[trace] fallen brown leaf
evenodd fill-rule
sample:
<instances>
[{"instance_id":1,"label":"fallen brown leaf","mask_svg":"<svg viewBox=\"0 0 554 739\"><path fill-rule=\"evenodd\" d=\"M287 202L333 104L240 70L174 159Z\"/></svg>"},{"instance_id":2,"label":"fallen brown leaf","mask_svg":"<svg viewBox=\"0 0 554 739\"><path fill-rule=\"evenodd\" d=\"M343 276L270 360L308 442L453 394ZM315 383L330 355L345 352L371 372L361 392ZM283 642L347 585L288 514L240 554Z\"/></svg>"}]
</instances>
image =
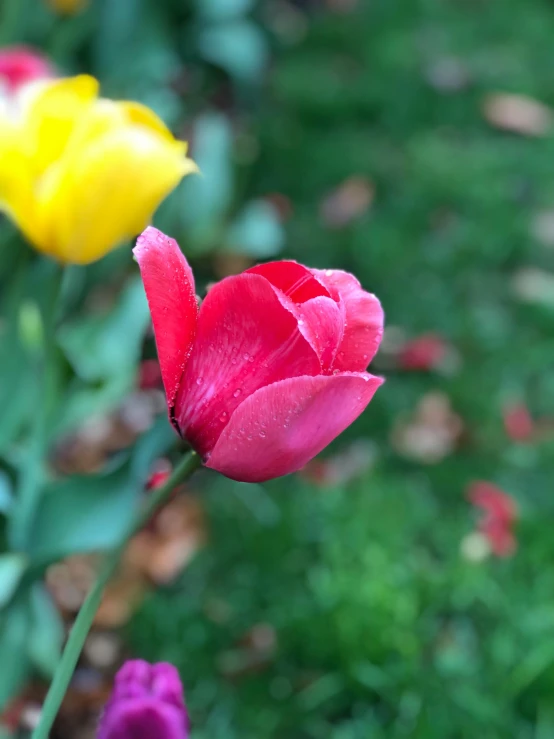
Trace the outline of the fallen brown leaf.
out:
<instances>
[{"instance_id":1,"label":"fallen brown leaf","mask_svg":"<svg viewBox=\"0 0 554 739\"><path fill-rule=\"evenodd\" d=\"M393 429L391 439L391 444L400 455L416 460L424 464L436 464L454 451L462 435L464 428L461 418L452 410L449 398L445 394L438 392L432 392L423 396L411 417L398 420Z\"/></svg>"},{"instance_id":2,"label":"fallen brown leaf","mask_svg":"<svg viewBox=\"0 0 554 739\"><path fill-rule=\"evenodd\" d=\"M483 115L491 125L500 129L527 136L545 136L552 127L553 117L552 110L544 104L532 98L522 95L499 93L487 95L483 102Z\"/></svg>"},{"instance_id":3,"label":"fallen brown leaf","mask_svg":"<svg viewBox=\"0 0 554 739\"><path fill-rule=\"evenodd\" d=\"M554 248L554 209L548 209L536 213L533 218L531 224L531 232L535 239L545 247Z\"/></svg>"},{"instance_id":4,"label":"fallen brown leaf","mask_svg":"<svg viewBox=\"0 0 554 739\"><path fill-rule=\"evenodd\" d=\"M340 228L345 226L365 214L373 202L375 191L373 183L363 176L352 176L339 185L336 189L326 196L321 204L320 215L325 224L331 228Z\"/></svg>"}]
</instances>

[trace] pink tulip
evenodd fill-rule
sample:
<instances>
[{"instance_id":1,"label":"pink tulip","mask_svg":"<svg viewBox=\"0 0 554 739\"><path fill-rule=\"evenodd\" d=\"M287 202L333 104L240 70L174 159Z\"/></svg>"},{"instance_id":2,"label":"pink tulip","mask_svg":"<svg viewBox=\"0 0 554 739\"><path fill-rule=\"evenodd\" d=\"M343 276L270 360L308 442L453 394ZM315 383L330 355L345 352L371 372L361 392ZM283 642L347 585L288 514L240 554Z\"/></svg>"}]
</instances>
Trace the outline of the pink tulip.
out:
<instances>
[{"instance_id":1,"label":"pink tulip","mask_svg":"<svg viewBox=\"0 0 554 739\"><path fill-rule=\"evenodd\" d=\"M101 717L98 729L97 739L187 739L189 721L184 701L182 684L176 668L168 663L160 663L152 665L142 660L132 660L126 662L120 669L115 677L113 691Z\"/></svg>"},{"instance_id":2,"label":"pink tulip","mask_svg":"<svg viewBox=\"0 0 554 739\"><path fill-rule=\"evenodd\" d=\"M296 471L314 457L360 415L384 380L364 371L379 347L383 329L383 311L376 297L364 291L353 275L337 270L313 270L292 261L267 263L226 278L212 287L198 310L193 274L176 241L149 227L139 238L134 252L141 270L152 318L170 418L179 433L198 451L206 465L235 480L251 482L263 481Z\"/></svg>"},{"instance_id":3,"label":"pink tulip","mask_svg":"<svg viewBox=\"0 0 554 739\"><path fill-rule=\"evenodd\" d=\"M21 87L28 83L53 76L53 68L44 56L35 51L23 46L15 46L0 49L0 87L5 86L10 94L16 93Z\"/></svg>"}]
</instances>

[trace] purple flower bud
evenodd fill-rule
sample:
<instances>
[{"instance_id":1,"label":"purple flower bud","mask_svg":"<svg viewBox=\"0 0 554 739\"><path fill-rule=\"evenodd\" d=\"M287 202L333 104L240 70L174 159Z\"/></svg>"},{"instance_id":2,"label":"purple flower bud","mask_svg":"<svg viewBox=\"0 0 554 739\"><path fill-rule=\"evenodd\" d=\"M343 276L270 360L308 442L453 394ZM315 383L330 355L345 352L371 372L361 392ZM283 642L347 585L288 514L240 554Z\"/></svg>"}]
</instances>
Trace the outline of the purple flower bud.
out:
<instances>
[{"instance_id":1,"label":"purple flower bud","mask_svg":"<svg viewBox=\"0 0 554 739\"><path fill-rule=\"evenodd\" d=\"M166 663L150 664L141 660L127 661L116 675L113 690L100 721L97 739L167 739L188 739L188 718L184 702L182 685L177 670L173 665Z\"/></svg>"}]
</instances>

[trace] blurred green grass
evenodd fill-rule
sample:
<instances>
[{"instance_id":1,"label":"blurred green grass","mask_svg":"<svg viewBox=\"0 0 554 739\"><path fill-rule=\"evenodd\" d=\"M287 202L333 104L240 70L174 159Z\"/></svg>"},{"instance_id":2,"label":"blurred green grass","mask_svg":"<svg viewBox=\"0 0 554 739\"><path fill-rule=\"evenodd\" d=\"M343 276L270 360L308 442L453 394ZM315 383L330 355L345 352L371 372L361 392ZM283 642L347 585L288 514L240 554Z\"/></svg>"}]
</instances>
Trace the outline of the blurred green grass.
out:
<instances>
[{"instance_id":1,"label":"blurred green grass","mask_svg":"<svg viewBox=\"0 0 554 739\"><path fill-rule=\"evenodd\" d=\"M524 399L534 413L546 417L554 412L553 309L540 294L524 302L514 289L514 276L523 268L553 269L554 252L533 237L533 218L554 202L554 137L520 137L493 129L482 116L483 97L496 91L522 93L554 105L553 6L545 2L493 2L420 2L409 3L359 2L352 12L301 15L307 31L299 43L281 39L268 88L253 124L260 146L250 185L256 195L275 190L290 198L293 212L288 228L287 254L312 265L348 268L384 302L388 325L401 326L410 336L434 330L452 342L461 356L460 370L446 376L386 372L387 382L364 415L337 445L361 435L371 437L380 449L377 470L342 489L317 491L298 479L274 482L262 504L253 493L220 481L207 495L211 542L175 586L150 598L130 628L131 645L147 657L175 660L184 674L197 737L386 738L547 737L554 735L554 610L552 523L552 442L522 445L509 442L502 424L502 406L512 398ZM517 498L522 514L518 552L512 560L470 563L460 555L460 541L473 527L473 514L464 496L467 483L478 478L492 479ZM467 427L460 450L428 467L399 457L391 448L390 432L400 416L412 411L423 394L438 390L446 394ZM375 199L369 211L340 229L328 229L321 217L321 200L353 174L375 183ZM265 663L250 666L252 629L265 624L276 640ZM439 90L431 81L452 58L467 79L458 90Z\"/></svg>"}]
</instances>

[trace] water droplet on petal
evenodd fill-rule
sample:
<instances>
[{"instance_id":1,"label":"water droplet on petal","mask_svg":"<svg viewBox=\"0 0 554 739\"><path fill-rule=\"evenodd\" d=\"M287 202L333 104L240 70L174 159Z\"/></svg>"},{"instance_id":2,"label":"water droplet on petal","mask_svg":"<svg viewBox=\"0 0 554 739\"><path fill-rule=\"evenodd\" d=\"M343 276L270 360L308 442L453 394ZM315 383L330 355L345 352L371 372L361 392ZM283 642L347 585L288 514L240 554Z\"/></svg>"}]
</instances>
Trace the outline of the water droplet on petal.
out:
<instances>
[{"instance_id":1,"label":"water droplet on petal","mask_svg":"<svg viewBox=\"0 0 554 739\"><path fill-rule=\"evenodd\" d=\"M252 356L250 356L248 361L251 363L255 362L254 361L254 357Z\"/></svg>"},{"instance_id":2,"label":"water droplet on petal","mask_svg":"<svg viewBox=\"0 0 554 739\"><path fill-rule=\"evenodd\" d=\"M220 415L219 420L222 422L226 421L228 414L225 412L224 412Z\"/></svg>"},{"instance_id":3,"label":"water droplet on petal","mask_svg":"<svg viewBox=\"0 0 554 739\"><path fill-rule=\"evenodd\" d=\"M340 372L340 370L336 369L334 369L332 374L334 375L338 375Z\"/></svg>"},{"instance_id":4,"label":"water droplet on petal","mask_svg":"<svg viewBox=\"0 0 554 739\"><path fill-rule=\"evenodd\" d=\"M298 325L300 326L304 325L304 320L300 319L298 321Z\"/></svg>"},{"instance_id":5,"label":"water droplet on petal","mask_svg":"<svg viewBox=\"0 0 554 739\"><path fill-rule=\"evenodd\" d=\"M233 394L233 395L235 398L239 397L242 391L240 390L242 389L236 389Z\"/></svg>"},{"instance_id":6,"label":"water droplet on petal","mask_svg":"<svg viewBox=\"0 0 554 739\"><path fill-rule=\"evenodd\" d=\"M326 270L325 271L325 275L329 277L333 275L333 270L329 269L328 269Z\"/></svg>"},{"instance_id":7,"label":"water droplet on petal","mask_svg":"<svg viewBox=\"0 0 554 739\"><path fill-rule=\"evenodd\" d=\"M248 441L251 441L253 437L251 436L253 435L248 435L247 438Z\"/></svg>"},{"instance_id":8,"label":"water droplet on petal","mask_svg":"<svg viewBox=\"0 0 554 739\"><path fill-rule=\"evenodd\" d=\"M367 354L363 354L363 359L366 360L368 359L368 355Z\"/></svg>"},{"instance_id":9,"label":"water droplet on petal","mask_svg":"<svg viewBox=\"0 0 554 739\"><path fill-rule=\"evenodd\" d=\"M265 438L266 436L266 435L265 431L261 431L260 430L259 435L261 438Z\"/></svg>"},{"instance_id":10,"label":"water droplet on petal","mask_svg":"<svg viewBox=\"0 0 554 739\"><path fill-rule=\"evenodd\" d=\"M198 377L196 380L196 384L199 385L201 385L203 383L203 379L202 377Z\"/></svg>"},{"instance_id":11,"label":"water droplet on petal","mask_svg":"<svg viewBox=\"0 0 554 739\"><path fill-rule=\"evenodd\" d=\"M248 361L250 357L251 356L247 353L244 353L243 355L243 359L246 361Z\"/></svg>"}]
</instances>

